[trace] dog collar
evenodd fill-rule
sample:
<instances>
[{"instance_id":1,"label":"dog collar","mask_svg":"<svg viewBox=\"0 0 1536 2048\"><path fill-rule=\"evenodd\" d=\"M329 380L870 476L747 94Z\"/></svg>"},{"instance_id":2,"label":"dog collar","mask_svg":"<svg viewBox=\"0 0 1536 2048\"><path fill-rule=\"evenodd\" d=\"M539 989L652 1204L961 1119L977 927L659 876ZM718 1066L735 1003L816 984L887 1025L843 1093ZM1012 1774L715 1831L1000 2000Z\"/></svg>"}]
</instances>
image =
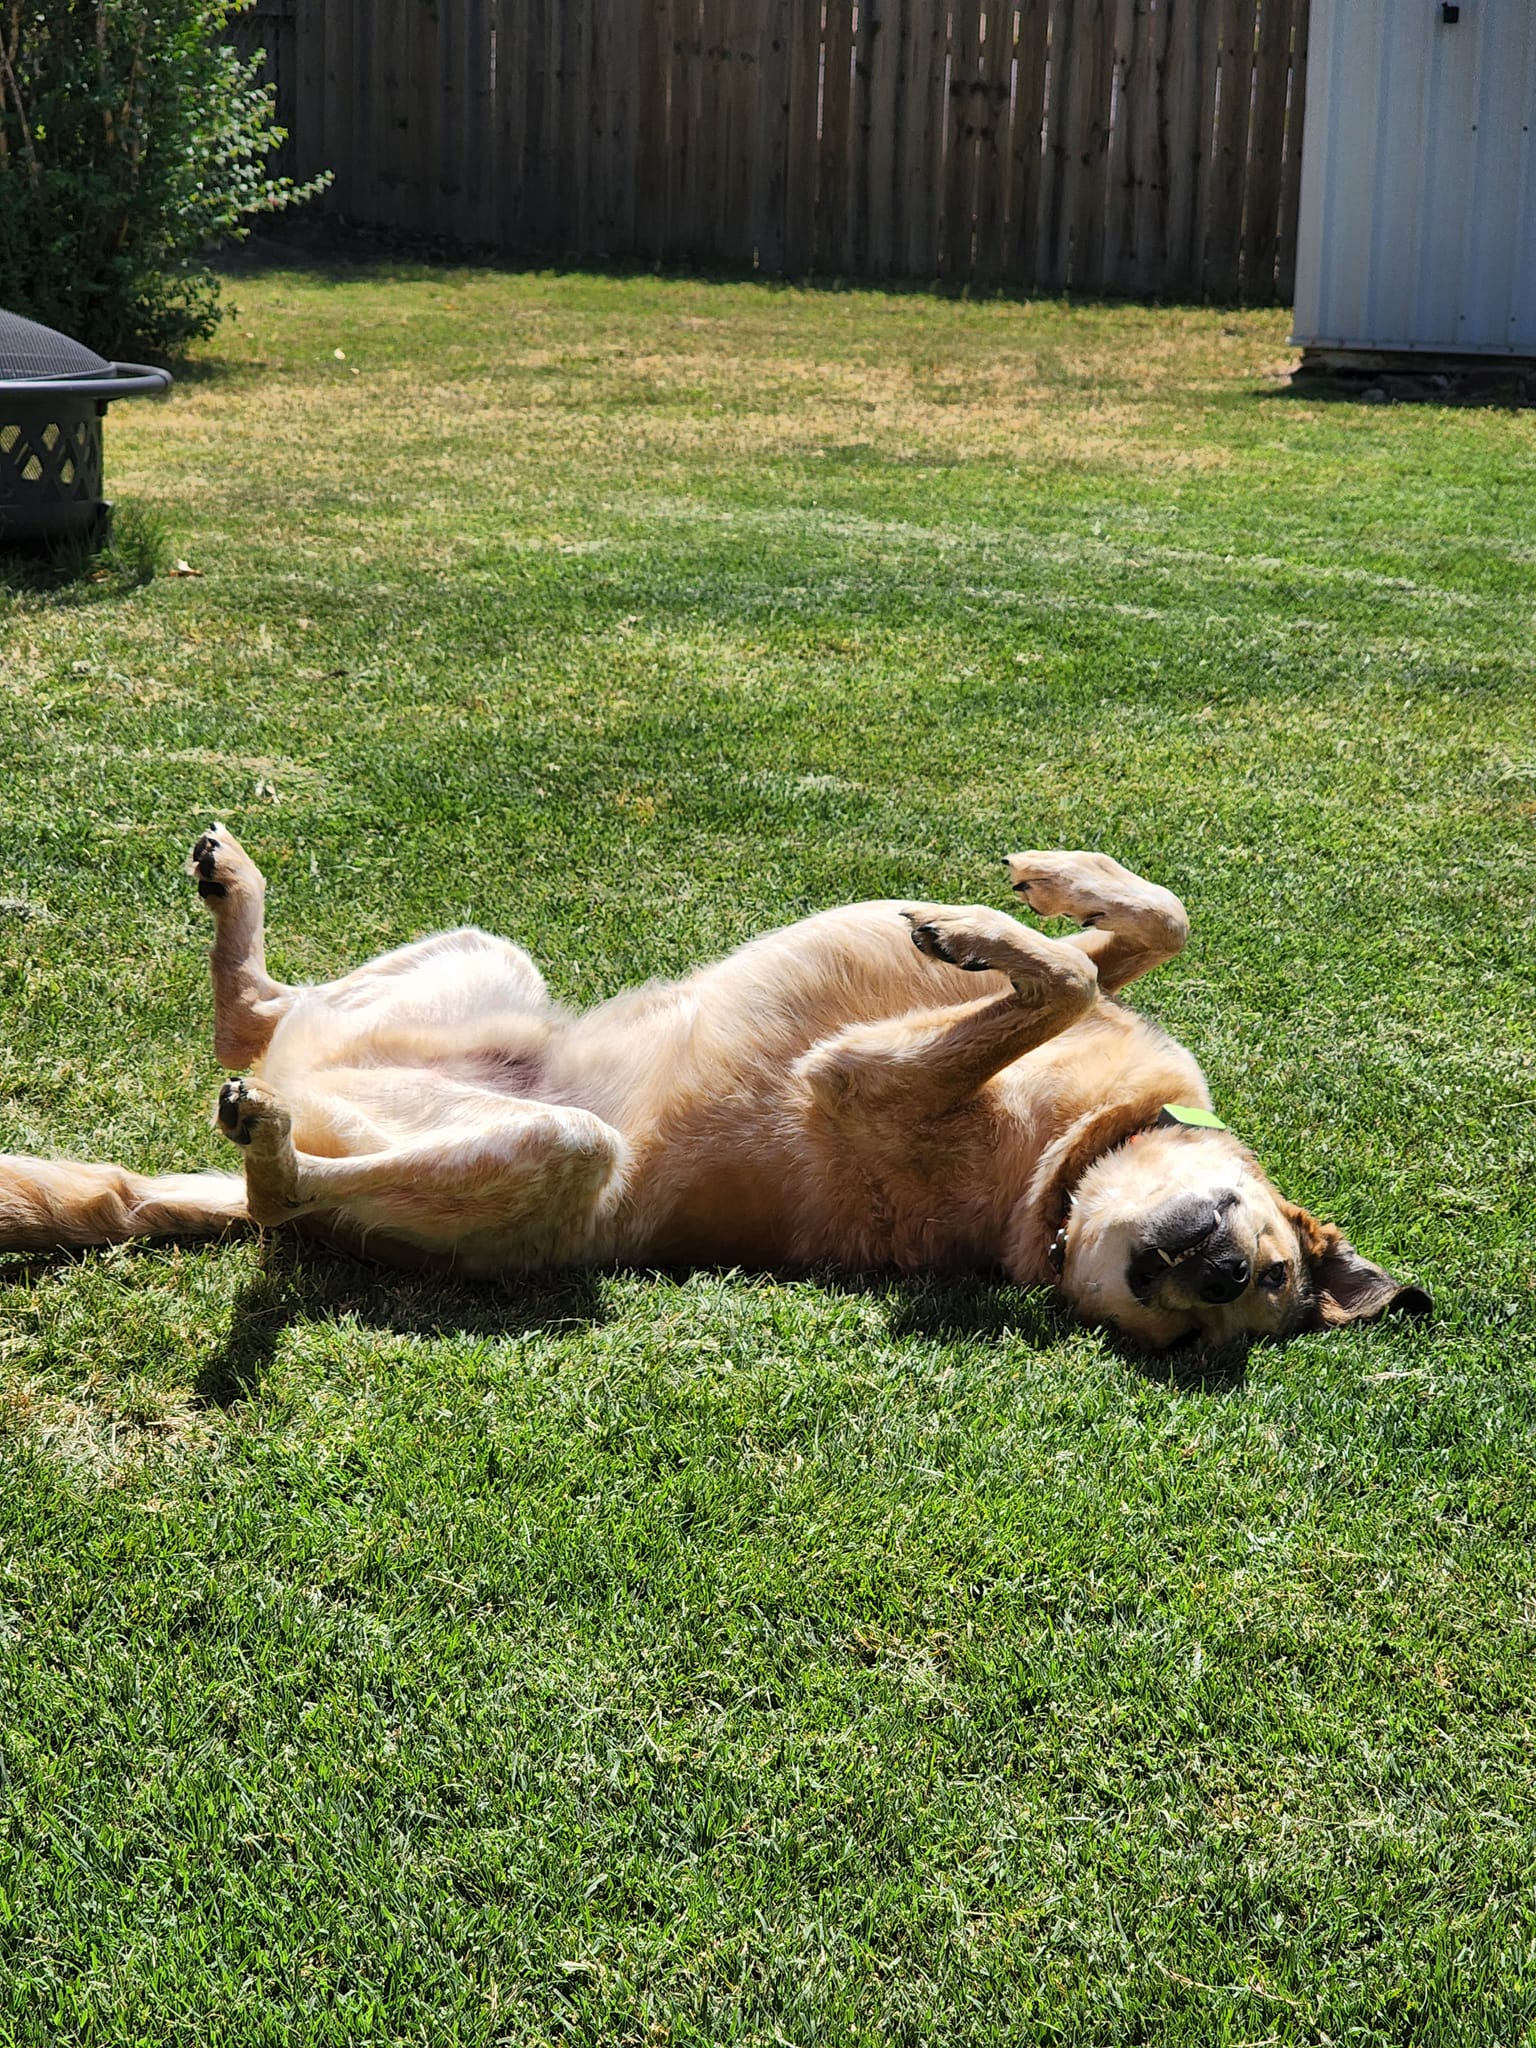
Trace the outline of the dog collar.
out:
<instances>
[{"instance_id":1,"label":"dog collar","mask_svg":"<svg viewBox=\"0 0 1536 2048\"><path fill-rule=\"evenodd\" d=\"M1124 1142L1134 1143L1154 1130L1178 1127L1226 1131L1229 1127L1211 1111L1187 1104L1165 1103L1152 1123ZM1065 1193L1066 1214L1047 1251L1047 1260L1053 1272L1059 1274L1063 1268L1070 1215L1075 1199L1075 1185Z\"/></svg>"}]
</instances>

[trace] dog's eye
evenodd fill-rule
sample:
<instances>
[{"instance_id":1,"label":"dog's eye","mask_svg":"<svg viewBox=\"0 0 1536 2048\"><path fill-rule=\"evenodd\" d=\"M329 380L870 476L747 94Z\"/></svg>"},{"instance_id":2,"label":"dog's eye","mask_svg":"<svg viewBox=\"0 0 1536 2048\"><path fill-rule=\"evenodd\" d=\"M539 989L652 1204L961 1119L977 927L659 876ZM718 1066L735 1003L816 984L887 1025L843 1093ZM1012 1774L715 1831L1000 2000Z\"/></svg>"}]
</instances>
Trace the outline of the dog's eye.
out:
<instances>
[{"instance_id":1,"label":"dog's eye","mask_svg":"<svg viewBox=\"0 0 1536 2048\"><path fill-rule=\"evenodd\" d=\"M1282 1262L1276 1262L1262 1270L1257 1277L1257 1286L1272 1291L1277 1290L1284 1285L1287 1277L1287 1266Z\"/></svg>"}]
</instances>

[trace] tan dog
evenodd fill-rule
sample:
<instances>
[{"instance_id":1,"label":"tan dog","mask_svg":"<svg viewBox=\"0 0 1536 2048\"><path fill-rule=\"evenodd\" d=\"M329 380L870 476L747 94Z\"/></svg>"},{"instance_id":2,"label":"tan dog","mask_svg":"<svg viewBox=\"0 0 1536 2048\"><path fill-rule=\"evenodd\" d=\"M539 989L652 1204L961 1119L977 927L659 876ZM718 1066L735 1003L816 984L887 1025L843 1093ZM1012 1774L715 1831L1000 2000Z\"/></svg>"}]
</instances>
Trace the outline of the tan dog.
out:
<instances>
[{"instance_id":1,"label":"tan dog","mask_svg":"<svg viewBox=\"0 0 1536 2048\"><path fill-rule=\"evenodd\" d=\"M245 1151L245 1173L141 1177L114 1166L0 1157L0 1249L102 1243L138 1236L210 1234L244 1219L299 1228L386 1261L492 1275L576 1263L1003 1269L1016 1282L1055 1284L1080 1313L1155 1348L1194 1335L1210 1343L1430 1308L1424 1291L1399 1284L1275 1190L1245 1147L1219 1126L1181 1121L1165 1105L1209 1110L1207 1086L1190 1054L1111 996L1183 947L1188 919L1176 898L1097 853L1012 855L1012 885L1040 916L1073 918L1086 929L1053 939L989 909L890 901L834 909L763 937L677 984L651 984L577 1016L554 1007L534 963L519 947L469 928L413 943L323 987L284 987L264 969L262 875L229 832L214 826L188 862L214 917L215 1052L225 1067L254 1070L221 1090L219 1124Z\"/></svg>"}]
</instances>

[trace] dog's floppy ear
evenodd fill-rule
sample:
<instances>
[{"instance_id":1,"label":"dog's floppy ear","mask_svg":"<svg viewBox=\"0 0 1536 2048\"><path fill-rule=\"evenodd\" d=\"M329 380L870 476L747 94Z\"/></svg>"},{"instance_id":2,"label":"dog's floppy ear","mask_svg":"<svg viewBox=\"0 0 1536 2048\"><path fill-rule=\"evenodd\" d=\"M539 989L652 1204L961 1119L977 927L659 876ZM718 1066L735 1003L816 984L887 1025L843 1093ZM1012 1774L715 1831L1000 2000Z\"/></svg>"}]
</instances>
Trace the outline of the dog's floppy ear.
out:
<instances>
[{"instance_id":1,"label":"dog's floppy ear","mask_svg":"<svg viewBox=\"0 0 1536 2048\"><path fill-rule=\"evenodd\" d=\"M1422 1318L1433 1312L1432 1296L1422 1287L1401 1284L1385 1271L1359 1254L1334 1224L1321 1223L1305 1210L1291 1205L1289 1209L1315 1290L1312 1328L1332 1328L1375 1319L1392 1310Z\"/></svg>"}]
</instances>

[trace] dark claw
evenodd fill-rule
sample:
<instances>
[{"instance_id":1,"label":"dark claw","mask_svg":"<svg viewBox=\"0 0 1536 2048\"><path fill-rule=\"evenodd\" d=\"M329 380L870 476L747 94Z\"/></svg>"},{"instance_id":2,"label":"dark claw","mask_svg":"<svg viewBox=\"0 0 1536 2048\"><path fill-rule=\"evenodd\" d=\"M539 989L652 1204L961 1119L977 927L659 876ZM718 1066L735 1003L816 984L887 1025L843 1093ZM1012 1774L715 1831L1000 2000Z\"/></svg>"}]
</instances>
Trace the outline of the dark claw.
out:
<instances>
[{"instance_id":1,"label":"dark claw","mask_svg":"<svg viewBox=\"0 0 1536 2048\"><path fill-rule=\"evenodd\" d=\"M933 923L914 923L912 930L913 943L926 955L968 972L993 971L993 962L973 952L961 957L953 950L951 942L945 938Z\"/></svg>"},{"instance_id":2,"label":"dark claw","mask_svg":"<svg viewBox=\"0 0 1536 2048\"><path fill-rule=\"evenodd\" d=\"M192 853L192 868L197 877L198 894L205 899L219 899L227 896L227 885L215 879L220 842L212 834L203 834L195 843Z\"/></svg>"}]
</instances>

